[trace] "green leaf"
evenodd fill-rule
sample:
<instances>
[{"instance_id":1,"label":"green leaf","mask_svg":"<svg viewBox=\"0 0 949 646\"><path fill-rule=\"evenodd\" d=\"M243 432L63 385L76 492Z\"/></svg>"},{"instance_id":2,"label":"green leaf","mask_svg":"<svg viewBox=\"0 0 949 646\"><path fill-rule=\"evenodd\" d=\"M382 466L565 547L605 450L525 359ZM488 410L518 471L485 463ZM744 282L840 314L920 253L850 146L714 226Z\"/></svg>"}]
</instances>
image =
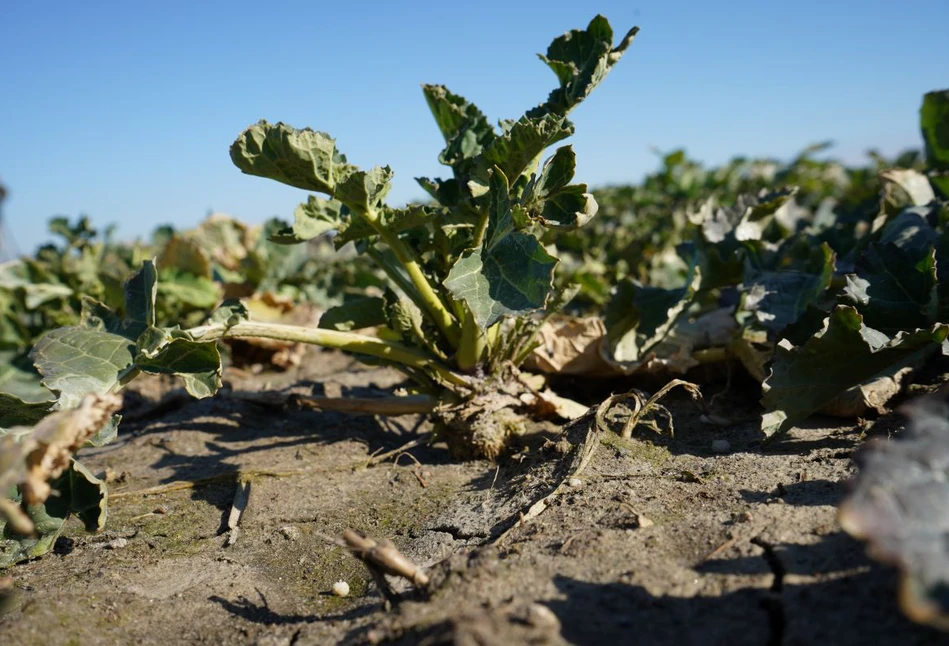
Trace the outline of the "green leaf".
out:
<instances>
[{"instance_id":1,"label":"green leaf","mask_svg":"<svg viewBox=\"0 0 949 646\"><path fill-rule=\"evenodd\" d=\"M42 379L35 369L27 356L13 351L0 351L0 392L11 395L28 404L51 404L55 399L52 393L42 385ZM0 427L8 425L0 423Z\"/></svg>"},{"instance_id":2,"label":"green leaf","mask_svg":"<svg viewBox=\"0 0 949 646\"><path fill-rule=\"evenodd\" d=\"M665 339L688 306L701 282L701 272L695 266L684 287L678 289L666 289L643 285L629 278L617 284L604 314L604 322L607 329L607 341L612 360L621 363L635 363L644 360L654 348Z\"/></svg>"},{"instance_id":3,"label":"green leaf","mask_svg":"<svg viewBox=\"0 0 949 646\"><path fill-rule=\"evenodd\" d=\"M137 324L130 327L129 332L130 336L136 336L147 327L156 325L155 304L157 289L157 271L154 261L146 260L139 271L134 274L127 282L125 286L125 305L126 319Z\"/></svg>"},{"instance_id":4,"label":"green leaf","mask_svg":"<svg viewBox=\"0 0 949 646\"><path fill-rule=\"evenodd\" d=\"M56 407L60 410L72 408L78 405L83 396L89 393L103 394L113 389L132 367L135 356L135 345L128 338L99 329L71 326L53 330L39 340L29 355L43 378L43 385L60 394Z\"/></svg>"},{"instance_id":5,"label":"green leaf","mask_svg":"<svg viewBox=\"0 0 949 646\"><path fill-rule=\"evenodd\" d=\"M558 260L549 254L540 242L532 236L515 230L490 247L484 246L466 252L454 265L444 283L455 299L464 301L470 309L475 321L481 329L486 329L506 315L514 316L525 314L543 308L552 289L553 272Z\"/></svg>"},{"instance_id":6,"label":"green leaf","mask_svg":"<svg viewBox=\"0 0 949 646\"><path fill-rule=\"evenodd\" d=\"M223 301L207 320L208 324L223 324L229 328L234 326L241 322L250 320L250 314L248 308L241 300L231 298Z\"/></svg>"},{"instance_id":7,"label":"green leaf","mask_svg":"<svg viewBox=\"0 0 949 646\"><path fill-rule=\"evenodd\" d=\"M906 252L893 245L871 245L863 255L857 266L859 275L848 275L842 300L857 307L867 325L889 334L928 326L935 322L938 309L938 303L935 250L931 248L919 255Z\"/></svg>"},{"instance_id":8,"label":"green leaf","mask_svg":"<svg viewBox=\"0 0 949 646\"><path fill-rule=\"evenodd\" d=\"M490 187L490 196L487 226L485 240L485 246L489 249L509 235L515 228L514 217L509 193L510 189L507 175L496 166L491 172L489 183Z\"/></svg>"},{"instance_id":9,"label":"green leaf","mask_svg":"<svg viewBox=\"0 0 949 646\"><path fill-rule=\"evenodd\" d=\"M527 116L536 117L548 114L565 115L588 96L621 58L638 32L638 26L631 29L614 49L613 44L613 31L607 19L601 15L596 15L585 30L572 30L555 39L548 48L546 55L537 55L553 70L561 86L551 92L546 102L528 112Z\"/></svg>"},{"instance_id":10,"label":"green leaf","mask_svg":"<svg viewBox=\"0 0 949 646\"><path fill-rule=\"evenodd\" d=\"M587 186L582 184L565 187L546 199L541 213L541 217L544 224L567 230L579 228L589 222L596 214L598 210L598 205L593 195L587 192Z\"/></svg>"},{"instance_id":11,"label":"green leaf","mask_svg":"<svg viewBox=\"0 0 949 646\"><path fill-rule=\"evenodd\" d=\"M414 204L400 209L385 207L378 212L378 226L393 233L400 233L423 225L433 220L440 214L440 210L427 206ZM359 217L345 219L339 229L339 234L335 239L335 243L338 248L347 243L353 241L365 239L378 235L378 231L365 218Z\"/></svg>"},{"instance_id":12,"label":"green leaf","mask_svg":"<svg viewBox=\"0 0 949 646\"><path fill-rule=\"evenodd\" d=\"M573 178L576 170L576 155L570 145L558 148L552 156L544 163L534 189L538 196L544 198L565 188Z\"/></svg>"},{"instance_id":13,"label":"green leaf","mask_svg":"<svg viewBox=\"0 0 949 646\"><path fill-rule=\"evenodd\" d=\"M283 123L270 124L262 120L244 131L230 148L230 155L234 164L244 173L271 179L302 189L332 195L338 185L356 171L356 167L347 163L345 157L337 151L335 140L325 133L308 129L299 130Z\"/></svg>"},{"instance_id":14,"label":"green leaf","mask_svg":"<svg viewBox=\"0 0 949 646\"><path fill-rule=\"evenodd\" d=\"M949 198L949 90L941 90L925 94L920 112L920 119L922 134L925 145L927 164L935 172L930 179L932 183L942 194L943 198Z\"/></svg>"},{"instance_id":15,"label":"green leaf","mask_svg":"<svg viewBox=\"0 0 949 646\"><path fill-rule=\"evenodd\" d=\"M49 413L54 400L39 402L27 402L15 395L0 392L0 428L10 428L14 426L30 426L38 422Z\"/></svg>"},{"instance_id":16,"label":"green leaf","mask_svg":"<svg viewBox=\"0 0 949 646\"><path fill-rule=\"evenodd\" d=\"M361 297L347 301L324 312L320 318L318 327L324 329L331 329L341 331L349 331L382 325L386 324L385 300L380 297Z\"/></svg>"},{"instance_id":17,"label":"green leaf","mask_svg":"<svg viewBox=\"0 0 949 646\"><path fill-rule=\"evenodd\" d=\"M827 243L817 244L807 236L797 236L786 240L773 249L760 241L750 241L744 244L746 252L741 302L738 315L740 321L743 313L749 313L758 325L774 332L780 332L799 319L811 305L815 305L831 284L835 267L835 255Z\"/></svg>"},{"instance_id":18,"label":"green leaf","mask_svg":"<svg viewBox=\"0 0 949 646\"><path fill-rule=\"evenodd\" d=\"M486 117L476 106L460 96L452 93L445 86L428 84L421 87L427 103L446 142L451 142L461 130L473 124L478 128L486 132L492 129Z\"/></svg>"},{"instance_id":19,"label":"green leaf","mask_svg":"<svg viewBox=\"0 0 949 646\"><path fill-rule=\"evenodd\" d=\"M518 178L543 152L546 148L572 135L575 129L572 123L562 116L551 115L532 118L524 117L510 125L508 131L490 143L485 149L482 155L486 167L497 166L512 180Z\"/></svg>"},{"instance_id":20,"label":"green leaf","mask_svg":"<svg viewBox=\"0 0 949 646\"><path fill-rule=\"evenodd\" d=\"M387 165L386 167L376 167L368 171L356 171L350 174L345 180L341 180L336 186L335 197L353 211L360 213L379 210L390 188L393 173Z\"/></svg>"},{"instance_id":21,"label":"green leaf","mask_svg":"<svg viewBox=\"0 0 949 646\"><path fill-rule=\"evenodd\" d=\"M221 297L221 289L218 283L203 277L188 273L183 273L167 270L161 274L161 281L158 285L157 290L164 304L176 302L191 308L205 310L213 308L219 301Z\"/></svg>"},{"instance_id":22,"label":"green leaf","mask_svg":"<svg viewBox=\"0 0 949 646\"><path fill-rule=\"evenodd\" d=\"M221 357L215 342L197 342L184 337L170 339L163 343L153 341L151 347L142 349L135 361L136 367L147 373L176 375L183 378L187 392L197 398L204 398L215 394L221 387Z\"/></svg>"},{"instance_id":23,"label":"green leaf","mask_svg":"<svg viewBox=\"0 0 949 646\"><path fill-rule=\"evenodd\" d=\"M768 438L779 436L850 388L863 383L903 363L939 350L949 355L949 344L945 344L949 331L949 324L937 324L928 329L899 333L893 338L865 325L862 315L853 307L842 305L834 309L828 318L823 329L804 344L796 347L784 339L778 344L770 374L762 386L764 394L762 401L768 412L764 415L761 429Z\"/></svg>"},{"instance_id":24,"label":"green leaf","mask_svg":"<svg viewBox=\"0 0 949 646\"><path fill-rule=\"evenodd\" d=\"M337 199L329 200L310 195L307 202L299 204L294 211L294 224L290 227L281 229L271 235L269 240L281 244L295 244L313 239L330 231L339 229L343 221L343 212L344 206Z\"/></svg>"},{"instance_id":25,"label":"green leaf","mask_svg":"<svg viewBox=\"0 0 949 646\"><path fill-rule=\"evenodd\" d=\"M161 252L155 263L161 276L170 273L188 273L201 278L211 279L213 275L212 264L208 252L194 239L177 235L173 235Z\"/></svg>"}]
</instances>

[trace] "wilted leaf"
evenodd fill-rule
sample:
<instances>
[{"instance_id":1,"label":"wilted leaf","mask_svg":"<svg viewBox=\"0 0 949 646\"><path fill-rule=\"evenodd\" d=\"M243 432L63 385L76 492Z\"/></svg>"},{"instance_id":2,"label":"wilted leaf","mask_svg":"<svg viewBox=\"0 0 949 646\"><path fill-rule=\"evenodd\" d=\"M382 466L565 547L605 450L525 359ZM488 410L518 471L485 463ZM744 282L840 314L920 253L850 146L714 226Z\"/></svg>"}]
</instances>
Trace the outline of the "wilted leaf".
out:
<instances>
[{"instance_id":1,"label":"wilted leaf","mask_svg":"<svg viewBox=\"0 0 949 646\"><path fill-rule=\"evenodd\" d=\"M196 398L203 398L215 394L221 385L221 358L215 342L198 342L185 338L173 338L152 348L144 349L136 358L135 363L136 367L147 373L176 375L183 379L187 391Z\"/></svg>"},{"instance_id":2,"label":"wilted leaf","mask_svg":"<svg viewBox=\"0 0 949 646\"><path fill-rule=\"evenodd\" d=\"M530 369L549 374L564 374L592 376L617 375L615 367L605 361L601 355L600 348L606 336L606 329L601 317L566 317L546 321L539 329L536 337L539 343L525 363Z\"/></svg>"},{"instance_id":3,"label":"wilted leaf","mask_svg":"<svg viewBox=\"0 0 949 646\"><path fill-rule=\"evenodd\" d=\"M901 409L910 419L905 431L894 440L874 439L854 455L860 470L839 510L839 524L853 537L870 542L870 554L875 558L900 568L903 578L898 597L903 611L915 621L949 631L949 602L945 594L949 581L949 484L949 407L943 394L915 400Z\"/></svg>"},{"instance_id":4,"label":"wilted leaf","mask_svg":"<svg viewBox=\"0 0 949 646\"><path fill-rule=\"evenodd\" d=\"M643 360L667 335L690 302L701 281L701 272L695 267L685 286L672 290L642 285L631 280L621 282L616 287L604 315L608 336L607 349L612 360L621 364L632 364Z\"/></svg>"},{"instance_id":5,"label":"wilted leaf","mask_svg":"<svg viewBox=\"0 0 949 646\"><path fill-rule=\"evenodd\" d=\"M23 512L35 528L36 535L21 534L8 524L6 518L0 513L0 568L9 566L20 561L41 556L51 550L63 527L66 519L71 515L76 515L83 523L87 531L94 532L103 528L107 518L107 486L78 462L72 459L69 469L49 483L56 495L41 503L23 506ZM15 504L18 500L8 502Z\"/></svg>"},{"instance_id":6,"label":"wilted leaf","mask_svg":"<svg viewBox=\"0 0 949 646\"><path fill-rule=\"evenodd\" d=\"M880 173L880 178L897 186L905 192L914 206L926 206L936 198L928 178L920 172L909 169L888 169Z\"/></svg>"},{"instance_id":7,"label":"wilted leaf","mask_svg":"<svg viewBox=\"0 0 949 646\"><path fill-rule=\"evenodd\" d=\"M51 492L50 481L59 477L73 464L72 455L102 429L121 405L121 397L110 394L105 396L87 395L75 409L57 411L47 416L32 429L17 428L5 435L0 436L0 492L7 492L18 487L25 505L40 505L47 501ZM32 523L23 512L6 504L0 509L19 534L31 533ZM84 504L80 509L89 509Z\"/></svg>"},{"instance_id":8,"label":"wilted leaf","mask_svg":"<svg viewBox=\"0 0 949 646\"><path fill-rule=\"evenodd\" d=\"M823 329L801 346L795 347L784 339L778 344L770 375L762 386L764 394L762 401L768 412L764 415L761 429L768 438L779 436L850 388L873 379L878 375L919 357L942 349L944 354L949 354L946 342L949 324L937 324L930 329L902 332L892 338L865 325L862 316L854 307L840 305L830 314Z\"/></svg>"}]
</instances>

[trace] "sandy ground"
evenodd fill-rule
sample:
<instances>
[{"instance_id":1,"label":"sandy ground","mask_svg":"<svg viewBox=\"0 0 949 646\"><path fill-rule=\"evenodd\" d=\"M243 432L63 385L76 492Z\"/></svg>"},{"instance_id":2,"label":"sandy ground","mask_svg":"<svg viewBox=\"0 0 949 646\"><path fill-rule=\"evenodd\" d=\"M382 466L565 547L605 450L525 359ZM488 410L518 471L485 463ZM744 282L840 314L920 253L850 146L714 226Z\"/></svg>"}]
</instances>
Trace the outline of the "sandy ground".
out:
<instances>
[{"instance_id":1,"label":"sandy ground","mask_svg":"<svg viewBox=\"0 0 949 646\"><path fill-rule=\"evenodd\" d=\"M757 410L747 393L726 404L734 423L725 428L705 424L687 396L671 397L675 437L638 429L630 440L604 434L589 466L541 515L507 532L523 512L569 476L590 423L539 424L516 455L499 463L453 463L442 445L416 447L394 461L365 468L371 454L399 447L429 429L416 417L388 419L270 407L248 401L241 393L285 387L334 395L382 393L400 381L392 371L365 367L331 352L312 352L301 370L274 376L229 373L231 388L212 400L193 401L171 395L163 381L145 382L128 398L119 442L82 456L88 467L113 479L108 530L91 536L72 522L51 555L8 569L17 587L10 611L0 619L0 644L256 644L272 646L393 642L404 644L930 644L943 635L906 621L896 605L897 573L866 558L863 546L839 530L835 511L854 468L850 456L866 438L899 429L900 419L887 416L869 427L818 418L780 444L763 450L756 438ZM432 581L424 593L392 579L402 601L386 613L365 565L323 538L348 528L393 541L411 560L425 567ZM251 481L250 498L235 537L226 525L239 481ZM572 394L590 403L616 389L617 384L590 385ZM349 583L351 596L338 599L330 590L340 579ZM712 452L713 440L728 440L728 450Z\"/></svg>"}]
</instances>

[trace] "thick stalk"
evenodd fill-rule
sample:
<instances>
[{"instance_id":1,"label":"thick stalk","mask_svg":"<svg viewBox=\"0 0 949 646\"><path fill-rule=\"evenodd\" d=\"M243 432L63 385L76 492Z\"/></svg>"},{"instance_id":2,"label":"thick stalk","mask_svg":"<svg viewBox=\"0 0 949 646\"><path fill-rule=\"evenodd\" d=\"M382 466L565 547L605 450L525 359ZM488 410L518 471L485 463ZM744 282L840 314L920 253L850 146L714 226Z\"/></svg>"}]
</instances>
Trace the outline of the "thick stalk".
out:
<instances>
[{"instance_id":1,"label":"thick stalk","mask_svg":"<svg viewBox=\"0 0 949 646\"><path fill-rule=\"evenodd\" d=\"M429 282L410 249L406 247L400 238L379 223L378 216L374 211L370 210L362 214L391 249L408 274L418 293L426 310L452 346L457 349L460 339L460 330L457 322L448 310Z\"/></svg>"},{"instance_id":2,"label":"thick stalk","mask_svg":"<svg viewBox=\"0 0 949 646\"><path fill-rule=\"evenodd\" d=\"M282 324L245 321L230 327L218 324L195 328L189 331L195 340L210 341L225 338L257 337L304 343L342 350L349 353L362 354L384 359L422 370L430 370L442 380L455 386L470 387L466 379L450 370L436 359L424 353L404 345L370 336L347 332Z\"/></svg>"},{"instance_id":3,"label":"thick stalk","mask_svg":"<svg viewBox=\"0 0 949 646\"><path fill-rule=\"evenodd\" d=\"M464 372L472 372L481 362L486 346L486 335L481 331L470 312L466 312L461 335L461 339L456 358L456 362L459 369Z\"/></svg>"}]
</instances>

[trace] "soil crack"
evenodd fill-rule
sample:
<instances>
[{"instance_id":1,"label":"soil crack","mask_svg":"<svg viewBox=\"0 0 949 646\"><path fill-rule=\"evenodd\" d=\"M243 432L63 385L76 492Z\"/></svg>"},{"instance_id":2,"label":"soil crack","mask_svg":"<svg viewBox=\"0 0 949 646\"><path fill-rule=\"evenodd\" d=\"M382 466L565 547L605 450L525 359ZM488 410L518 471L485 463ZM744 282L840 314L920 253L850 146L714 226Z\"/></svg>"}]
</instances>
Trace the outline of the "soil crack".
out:
<instances>
[{"instance_id":1,"label":"soil crack","mask_svg":"<svg viewBox=\"0 0 949 646\"><path fill-rule=\"evenodd\" d=\"M773 580L768 595L763 599L762 604L768 613L770 632L768 646L780 646L783 642L784 635L786 628L786 617L782 595L784 580L787 571L774 546L757 536L749 541L763 550L763 558L773 573Z\"/></svg>"},{"instance_id":2,"label":"soil crack","mask_svg":"<svg viewBox=\"0 0 949 646\"><path fill-rule=\"evenodd\" d=\"M475 532L468 532L456 526L446 525L438 525L428 528L428 531L443 533L449 534L454 540L462 540L481 539L488 538L486 534Z\"/></svg>"}]
</instances>

